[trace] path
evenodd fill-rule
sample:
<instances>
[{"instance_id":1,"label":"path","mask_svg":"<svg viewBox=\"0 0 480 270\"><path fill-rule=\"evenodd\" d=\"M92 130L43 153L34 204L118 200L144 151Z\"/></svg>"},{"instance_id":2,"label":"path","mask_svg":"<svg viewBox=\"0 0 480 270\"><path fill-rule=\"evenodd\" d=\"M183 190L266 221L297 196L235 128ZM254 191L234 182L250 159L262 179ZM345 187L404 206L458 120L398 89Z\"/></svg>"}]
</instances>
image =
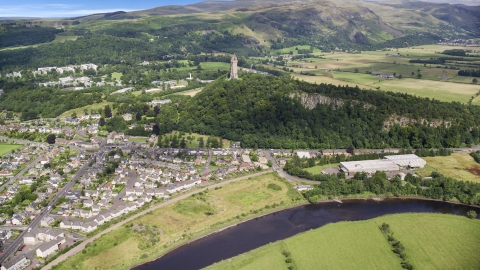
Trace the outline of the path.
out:
<instances>
[{"instance_id":1,"label":"path","mask_svg":"<svg viewBox=\"0 0 480 270\"><path fill-rule=\"evenodd\" d=\"M247 179L251 177L255 177L272 172L271 170L261 172L257 173L240 177L233 179L224 181L187 193L181 195L170 200L164 202L142 211L126 219L115 224L101 232L92 237L87 239L81 243L64 254L61 255L56 259L41 269L47 270L51 269L55 265L80 252L85 249L87 244L91 243L102 236L126 224L127 223L144 215L151 211L167 206L189 197L190 196L204 191L207 189L213 189L217 187L221 187L231 183Z\"/></svg>"}]
</instances>

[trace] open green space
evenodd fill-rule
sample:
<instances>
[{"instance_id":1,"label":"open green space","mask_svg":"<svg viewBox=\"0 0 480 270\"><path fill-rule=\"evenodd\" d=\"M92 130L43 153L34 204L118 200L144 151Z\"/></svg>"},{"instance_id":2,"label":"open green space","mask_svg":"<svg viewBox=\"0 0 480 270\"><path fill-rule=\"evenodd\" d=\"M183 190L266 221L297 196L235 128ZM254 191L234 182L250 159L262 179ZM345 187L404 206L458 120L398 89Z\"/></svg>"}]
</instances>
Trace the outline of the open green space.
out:
<instances>
[{"instance_id":1,"label":"open green space","mask_svg":"<svg viewBox=\"0 0 480 270\"><path fill-rule=\"evenodd\" d=\"M148 138L146 137L130 137L129 142L136 142L143 143L148 141Z\"/></svg>"},{"instance_id":2,"label":"open green space","mask_svg":"<svg viewBox=\"0 0 480 270\"><path fill-rule=\"evenodd\" d=\"M323 165L318 165L308 168L304 169L307 171L313 174L321 174L323 169L332 167L334 168L338 168L339 164L340 163L335 163L331 164Z\"/></svg>"},{"instance_id":3,"label":"open green space","mask_svg":"<svg viewBox=\"0 0 480 270\"><path fill-rule=\"evenodd\" d=\"M476 163L473 158L469 154L465 153L455 153L450 156L424 157L427 162L427 166L417 172L423 176L430 176L431 171L436 171L448 177L463 181L468 181L480 183L480 164Z\"/></svg>"},{"instance_id":4,"label":"open green space","mask_svg":"<svg viewBox=\"0 0 480 270\"><path fill-rule=\"evenodd\" d=\"M379 228L382 223L388 223L396 239L404 245L407 261L413 265L414 269L478 269L480 265L480 257L477 252L480 247L480 221L468 219L466 217L440 214L398 214L379 217L371 220L330 224L315 230L311 230L293 237L267 245L235 257L212 265L206 269L284 269L292 265L297 269L401 269L400 260L392 251L391 247L386 238ZM286 263L286 258L281 252L290 252L291 263Z\"/></svg>"},{"instance_id":5,"label":"open green space","mask_svg":"<svg viewBox=\"0 0 480 270\"><path fill-rule=\"evenodd\" d=\"M209 69L214 69L214 70L218 69L223 70L231 68L229 63L219 62L203 62L201 63L200 64L201 68L204 69L208 70Z\"/></svg>"},{"instance_id":6,"label":"open green space","mask_svg":"<svg viewBox=\"0 0 480 270\"><path fill-rule=\"evenodd\" d=\"M74 113L76 113L77 116L80 116L84 114L85 108L88 112L89 114L93 109L94 113L98 113L99 108L100 109L105 109L103 108L107 105L113 105L113 102L102 101L104 102L97 103L74 109L65 112L60 116L65 116L69 117Z\"/></svg>"},{"instance_id":7,"label":"open green space","mask_svg":"<svg viewBox=\"0 0 480 270\"><path fill-rule=\"evenodd\" d=\"M211 190L191 196L183 200L155 210L120 228L106 234L93 242L82 252L75 255L59 265L56 269L128 269L133 265L157 257L178 245L192 238L248 218L253 215L272 211L272 205L279 206L286 206L291 204L293 200L302 202L303 198L290 184L273 173L260 176L228 184L224 187ZM139 227L147 228L157 231L152 236L141 233L134 229ZM281 186L281 190L274 190L267 187L272 183Z\"/></svg>"},{"instance_id":8,"label":"open green space","mask_svg":"<svg viewBox=\"0 0 480 270\"><path fill-rule=\"evenodd\" d=\"M20 149L24 147L24 145L18 144L0 144L0 156L2 156L8 153L11 153L12 150L16 150Z\"/></svg>"}]
</instances>

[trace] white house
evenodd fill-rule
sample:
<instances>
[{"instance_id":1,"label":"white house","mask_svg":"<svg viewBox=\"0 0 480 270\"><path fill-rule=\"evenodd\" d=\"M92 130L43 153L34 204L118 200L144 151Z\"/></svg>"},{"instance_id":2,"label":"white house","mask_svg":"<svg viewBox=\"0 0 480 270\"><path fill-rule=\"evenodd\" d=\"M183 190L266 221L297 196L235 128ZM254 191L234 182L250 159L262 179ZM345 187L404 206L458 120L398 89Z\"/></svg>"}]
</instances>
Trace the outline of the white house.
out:
<instances>
[{"instance_id":1,"label":"white house","mask_svg":"<svg viewBox=\"0 0 480 270\"><path fill-rule=\"evenodd\" d=\"M50 255L54 253L59 250L59 246L62 244L66 242L65 238L61 238L43 244L37 248L36 253L36 254L38 257L45 258Z\"/></svg>"}]
</instances>

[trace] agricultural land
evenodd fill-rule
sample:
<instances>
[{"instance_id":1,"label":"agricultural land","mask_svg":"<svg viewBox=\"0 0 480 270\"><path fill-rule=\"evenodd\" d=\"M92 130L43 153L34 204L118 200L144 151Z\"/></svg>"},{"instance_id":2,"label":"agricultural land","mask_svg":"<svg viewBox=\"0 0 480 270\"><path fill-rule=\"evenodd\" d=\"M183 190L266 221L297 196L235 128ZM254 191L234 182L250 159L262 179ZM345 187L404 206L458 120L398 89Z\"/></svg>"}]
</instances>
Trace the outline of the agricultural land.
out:
<instances>
[{"instance_id":1,"label":"agricultural land","mask_svg":"<svg viewBox=\"0 0 480 270\"><path fill-rule=\"evenodd\" d=\"M415 269L477 269L480 265L480 258L477 253L480 246L480 221L468 219L461 216L438 214L398 214L384 216L366 221L344 222L333 224L264 246L233 258L214 264L206 269L284 269L290 266L301 269L402 269L399 258L392 252L391 247L386 238L379 228L384 223L388 223L397 240L401 242L405 248L406 258ZM283 254L289 254L288 258ZM289 257L291 262L287 263Z\"/></svg>"}]
</instances>

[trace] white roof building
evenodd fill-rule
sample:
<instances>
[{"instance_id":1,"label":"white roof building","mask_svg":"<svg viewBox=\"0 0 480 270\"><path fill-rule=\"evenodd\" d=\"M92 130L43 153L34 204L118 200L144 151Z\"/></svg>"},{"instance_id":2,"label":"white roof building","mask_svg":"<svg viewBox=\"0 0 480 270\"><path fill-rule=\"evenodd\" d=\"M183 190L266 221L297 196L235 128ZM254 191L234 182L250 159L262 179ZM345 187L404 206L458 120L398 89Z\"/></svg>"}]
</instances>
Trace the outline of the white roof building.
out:
<instances>
[{"instance_id":1,"label":"white roof building","mask_svg":"<svg viewBox=\"0 0 480 270\"><path fill-rule=\"evenodd\" d=\"M400 167L394 162L390 160L382 160L370 160L360 161L340 162L340 169L344 172L351 176L358 172L363 172L371 174L375 173L377 171L389 172L392 171L399 171Z\"/></svg>"},{"instance_id":2,"label":"white roof building","mask_svg":"<svg viewBox=\"0 0 480 270\"><path fill-rule=\"evenodd\" d=\"M427 162L423 159L414 154L407 154L405 155L395 155L385 156L384 158L385 160L389 160L395 163L399 166L405 168L421 168L425 167L426 163Z\"/></svg>"}]
</instances>

